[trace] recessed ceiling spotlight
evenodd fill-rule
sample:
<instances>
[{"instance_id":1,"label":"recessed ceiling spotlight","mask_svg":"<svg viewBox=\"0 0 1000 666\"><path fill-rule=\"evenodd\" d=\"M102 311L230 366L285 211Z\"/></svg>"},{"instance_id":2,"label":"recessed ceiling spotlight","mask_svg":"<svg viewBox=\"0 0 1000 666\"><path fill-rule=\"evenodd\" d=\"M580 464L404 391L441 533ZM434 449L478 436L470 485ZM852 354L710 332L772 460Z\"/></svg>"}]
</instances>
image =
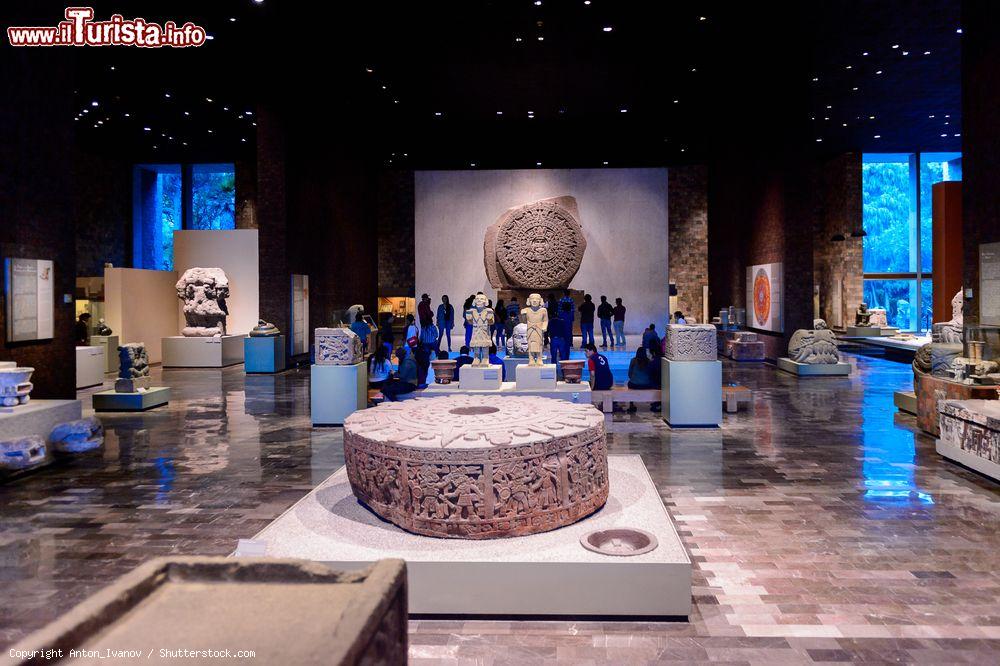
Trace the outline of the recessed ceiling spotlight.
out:
<instances>
[{"instance_id":1,"label":"recessed ceiling spotlight","mask_svg":"<svg viewBox=\"0 0 1000 666\"><path fill-rule=\"evenodd\" d=\"M606 166L610 163L607 161L603 161L603 165Z\"/></svg>"},{"instance_id":2,"label":"recessed ceiling spotlight","mask_svg":"<svg viewBox=\"0 0 1000 666\"><path fill-rule=\"evenodd\" d=\"M207 97L205 98L206 102L211 103L213 102L213 99L211 98L207 98Z\"/></svg>"},{"instance_id":3,"label":"recessed ceiling spotlight","mask_svg":"<svg viewBox=\"0 0 1000 666\"><path fill-rule=\"evenodd\" d=\"M514 41L519 43L522 42L522 38L520 37L515 37L515 39Z\"/></svg>"},{"instance_id":4,"label":"recessed ceiling spotlight","mask_svg":"<svg viewBox=\"0 0 1000 666\"><path fill-rule=\"evenodd\" d=\"M111 67L110 65L110 70L113 71L115 71L116 68L113 64Z\"/></svg>"},{"instance_id":5,"label":"recessed ceiling spotlight","mask_svg":"<svg viewBox=\"0 0 1000 666\"><path fill-rule=\"evenodd\" d=\"M591 0L584 0L584 2L583 4L587 6L591 5Z\"/></svg>"},{"instance_id":6,"label":"recessed ceiling spotlight","mask_svg":"<svg viewBox=\"0 0 1000 666\"><path fill-rule=\"evenodd\" d=\"M382 85L381 88L382 90L386 90L387 88L387 86L386 85Z\"/></svg>"},{"instance_id":7,"label":"recessed ceiling spotlight","mask_svg":"<svg viewBox=\"0 0 1000 666\"><path fill-rule=\"evenodd\" d=\"M252 126L256 127L257 125L257 123L256 122L252 122Z\"/></svg>"},{"instance_id":8,"label":"recessed ceiling spotlight","mask_svg":"<svg viewBox=\"0 0 1000 666\"><path fill-rule=\"evenodd\" d=\"M183 114L185 116L190 116L190 113L188 111L184 111Z\"/></svg>"},{"instance_id":9,"label":"recessed ceiling spotlight","mask_svg":"<svg viewBox=\"0 0 1000 666\"><path fill-rule=\"evenodd\" d=\"M620 113L627 113L628 111L628 109L626 108L621 108L620 111Z\"/></svg>"},{"instance_id":10,"label":"recessed ceiling spotlight","mask_svg":"<svg viewBox=\"0 0 1000 666\"><path fill-rule=\"evenodd\" d=\"M816 142L822 142L823 140L822 138L818 138L817 137Z\"/></svg>"},{"instance_id":11,"label":"recessed ceiling spotlight","mask_svg":"<svg viewBox=\"0 0 1000 666\"><path fill-rule=\"evenodd\" d=\"M876 139L880 139L881 137L881 135L876 135L878 134L874 135L875 140Z\"/></svg>"},{"instance_id":12,"label":"recessed ceiling spotlight","mask_svg":"<svg viewBox=\"0 0 1000 666\"><path fill-rule=\"evenodd\" d=\"M674 104L678 104L679 103L679 99L674 99L673 102Z\"/></svg>"},{"instance_id":13,"label":"recessed ceiling spotlight","mask_svg":"<svg viewBox=\"0 0 1000 666\"><path fill-rule=\"evenodd\" d=\"M181 143L183 144L182 145L186 146L188 145L186 141Z\"/></svg>"},{"instance_id":14,"label":"recessed ceiling spotlight","mask_svg":"<svg viewBox=\"0 0 1000 666\"><path fill-rule=\"evenodd\" d=\"M254 114L253 113L253 112L248 110L248 111L243 112L246 113L244 114L249 116Z\"/></svg>"},{"instance_id":15,"label":"recessed ceiling spotlight","mask_svg":"<svg viewBox=\"0 0 1000 666\"><path fill-rule=\"evenodd\" d=\"M898 49L899 48L899 44L895 44L891 47L894 49Z\"/></svg>"},{"instance_id":16,"label":"recessed ceiling spotlight","mask_svg":"<svg viewBox=\"0 0 1000 666\"><path fill-rule=\"evenodd\" d=\"M125 114L124 112L124 117L126 117L126 118L130 117L130 114L126 112Z\"/></svg>"},{"instance_id":17,"label":"recessed ceiling spotlight","mask_svg":"<svg viewBox=\"0 0 1000 666\"><path fill-rule=\"evenodd\" d=\"M89 113L89 109L83 109L82 113L86 114Z\"/></svg>"},{"instance_id":18,"label":"recessed ceiling spotlight","mask_svg":"<svg viewBox=\"0 0 1000 666\"><path fill-rule=\"evenodd\" d=\"M686 152L686 148L681 148L681 152Z\"/></svg>"},{"instance_id":19,"label":"recessed ceiling spotlight","mask_svg":"<svg viewBox=\"0 0 1000 666\"><path fill-rule=\"evenodd\" d=\"M229 111L229 107L225 106L223 108L224 111Z\"/></svg>"},{"instance_id":20,"label":"recessed ceiling spotlight","mask_svg":"<svg viewBox=\"0 0 1000 666\"><path fill-rule=\"evenodd\" d=\"M496 115L501 116L503 115L503 111L498 111L497 110Z\"/></svg>"},{"instance_id":21,"label":"recessed ceiling spotlight","mask_svg":"<svg viewBox=\"0 0 1000 666\"><path fill-rule=\"evenodd\" d=\"M903 50L902 55L905 56L909 55L909 51L904 51Z\"/></svg>"},{"instance_id":22,"label":"recessed ceiling spotlight","mask_svg":"<svg viewBox=\"0 0 1000 666\"><path fill-rule=\"evenodd\" d=\"M537 6L541 6L542 4L542 0L535 0L534 5Z\"/></svg>"},{"instance_id":23,"label":"recessed ceiling spotlight","mask_svg":"<svg viewBox=\"0 0 1000 666\"><path fill-rule=\"evenodd\" d=\"M206 40L210 41L214 40L214 36L212 35L206 35Z\"/></svg>"},{"instance_id":24,"label":"recessed ceiling spotlight","mask_svg":"<svg viewBox=\"0 0 1000 666\"><path fill-rule=\"evenodd\" d=\"M832 109L832 105L827 105L826 108L828 109Z\"/></svg>"},{"instance_id":25,"label":"recessed ceiling spotlight","mask_svg":"<svg viewBox=\"0 0 1000 666\"><path fill-rule=\"evenodd\" d=\"M852 69L852 65L847 65L845 69L849 70Z\"/></svg>"},{"instance_id":26,"label":"recessed ceiling spotlight","mask_svg":"<svg viewBox=\"0 0 1000 666\"><path fill-rule=\"evenodd\" d=\"M869 118L870 120L874 120L875 119L875 115L870 115Z\"/></svg>"},{"instance_id":27,"label":"recessed ceiling spotlight","mask_svg":"<svg viewBox=\"0 0 1000 666\"><path fill-rule=\"evenodd\" d=\"M613 26L606 26L602 28L603 32L610 33L608 32L612 32L613 28Z\"/></svg>"},{"instance_id":28,"label":"recessed ceiling spotlight","mask_svg":"<svg viewBox=\"0 0 1000 666\"><path fill-rule=\"evenodd\" d=\"M847 127L847 123L845 122L846 123L842 123L843 128L844 127Z\"/></svg>"},{"instance_id":29,"label":"recessed ceiling spotlight","mask_svg":"<svg viewBox=\"0 0 1000 666\"><path fill-rule=\"evenodd\" d=\"M950 123L950 121L946 121L945 120L944 125L949 125Z\"/></svg>"},{"instance_id":30,"label":"recessed ceiling spotlight","mask_svg":"<svg viewBox=\"0 0 1000 666\"><path fill-rule=\"evenodd\" d=\"M542 166L542 162L536 162L536 166Z\"/></svg>"},{"instance_id":31,"label":"recessed ceiling spotlight","mask_svg":"<svg viewBox=\"0 0 1000 666\"><path fill-rule=\"evenodd\" d=\"M957 133L953 134L953 137L960 137L961 135L960 133Z\"/></svg>"},{"instance_id":32,"label":"recessed ceiling spotlight","mask_svg":"<svg viewBox=\"0 0 1000 666\"><path fill-rule=\"evenodd\" d=\"M931 119L935 118L935 115L932 114L927 117Z\"/></svg>"},{"instance_id":33,"label":"recessed ceiling spotlight","mask_svg":"<svg viewBox=\"0 0 1000 666\"><path fill-rule=\"evenodd\" d=\"M442 112L438 111L437 111L433 114L437 117L438 117L442 116Z\"/></svg>"},{"instance_id":34,"label":"recessed ceiling spotlight","mask_svg":"<svg viewBox=\"0 0 1000 666\"><path fill-rule=\"evenodd\" d=\"M948 136L947 133L943 133L939 136L943 137L947 137Z\"/></svg>"},{"instance_id":35,"label":"recessed ceiling spotlight","mask_svg":"<svg viewBox=\"0 0 1000 666\"><path fill-rule=\"evenodd\" d=\"M950 118L950 114L945 114L944 118L945 117L946 118Z\"/></svg>"},{"instance_id":36,"label":"recessed ceiling spotlight","mask_svg":"<svg viewBox=\"0 0 1000 666\"><path fill-rule=\"evenodd\" d=\"M151 128L149 127L143 127L143 130L147 132L151 131Z\"/></svg>"},{"instance_id":37,"label":"recessed ceiling spotlight","mask_svg":"<svg viewBox=\"0 0 1000 666\"><path fill-rule=\"evenodd\" d=\"M373 73L373 69L369 67L366 67L365 70L368 73Z\"/></svg>"},{"instance_id":38,"label":"recessed ceiling spotlight","mask_svg":"<svg viewBox=\"0 0 1000 666\"><path fill-rule=\"evenodd\" d=\"M166 98L170 98L171 96L171 94L169 93L165 93L164 96Z\"/></svg>"},{"instance_id":39,"label":"recessed ceiling spotlight","mask_svg":"<svg viewBox=\"0 0 1000 666\"><path fill-rule=\"evenodd\" d=\"M255 0L253 1L257 4L261 4L265 1L263 0Z\"/></svg>"},{"instance_id":40,"label":"recessed ceiling spotlight","mask_svg":"<svg viewBox=\"0 0 1000 666\"><path fill-rule=\"evenodd\" d=\"M212 134L214 133L214 130L210 129L209 130L208 128L207 133Z\"/></svg>"},{"instance_id":41,"label":"recessed ceiling spotlight","mask_svg":"<svg viewBox=\"0 0 1000 666\"><path fill-rule=\"evenodd\" d=\"M399 102L399 100L398 99L394 99L393 102L394 104L398 104Z\"/></svg>"},{"instance_id":42,"label":"recessed ceiling spotlight","mask_svg":"<svg viewBox=\"0 0 1000 666\"><path fill-rule=\"evenodd\" d=\"M694 73L698 70L696 68L692 68L691 67L690 72Z\"/></svg>"},{"instance_id":43,"label":"recessed ceiling spotlight","mask_svg":"<svg viewBox=\"0 0 1000 666\"><path fill-rule=\"evenodd\" d=\"M817 82L819 81L819 77L813 77L812 80L813 82Z\"/></svg>"},{"instance_id":44,"label":"recessed ceiling spotlight","mask_svg":"<svg viewBox=\"0 0 1000 666\"><path fill-rule=\"evenodd\" d=\"M922 54L924 55L927 56L925 55L930 55L931 53L931 51L926 51Z\"/></svg>"},{"instance_id":45,"label":"recessed ceiling spotlight","mask_svg":"<svg viewBox=\"0 0 1000 666\"><path fill-rule=\"evenodd\" d=\"M869 54L870 53L866 51L862 53L862 56L868 56Z\"/></svg>"},{"instance_id":46,"label":"recessed ceiling spotlight","mask_svg":"<svg viewBox=\"0 0 1000 666\"><path fill-rule=\"evenodd\" d=\"M883 72L883 70L878 70L874 73L877 75L881 75Z\"/></svg>"},{"instance_id":47,"label":"recessed ceiling spotlight","mask_svg":"<svg viewBox=\"0 0 1000 666\"><path fill-rule=\"evenodd\" d=\"M699 16L699 21L706 21L707 19L707 17L703 16Z\"/></svg>"},{"instance_id":48,"label":"recessed ceiling spotlight","mask_svg":"<svg viewBox=\"0 0 1000 666\"><path fill-rule=\"evenodd\" d=\"M963 34L963 32L962 28L959 28L956 30L957 34Z\"/></svg>"},{"instance_id":49,"label":"recessed ceiling spotlight","mask_svg":"<svg viewBox=\"0 0 1000 666\"><path fill-rule=\"evenodd\" d=\"M244 143L246 142L246 138L241 138L241 142L245 142Z\"/></svg>"},{"instance_id":50,"label":"recessed ceiling spotlight","mask_svg":"<svg viewBox=\"0 0 1000 666\"><path fill-rule=\"evenodd\" d=\"M230 17L229 20L231 22L236 22L236 18L234 17Z\"/></svg>"},{"instance_id":51,"label":"recessed ceiling spotlight","mask_svg":"<svg viewBox=\"0 0 1000 666\"><path fill-rule=\"evenodd\" d=\"M824 117L824 121L828 121L831 119L828 117Z\"/></svg>"},{"instance_id":52,"label":"recessed ceiling spotlight","mask_svg":"<svg viewBox=\"0 0 1000 666\"><path fill-rule=\"evenodd\" d=\"M853 91L857 91L860 89L857 87L853 87L852 89Z\"/></svg>"},{"instance_id":53,"label":"recessed ceiling spotlight","mask_svg":"<svg viewBox=\"0 0 1000 666\"><path fill-rule=\"evenodd\" d=\"M541 36L541 35L537 37L537 41L544 41L544 36Z\"/></svg>"},{"instance_id":54,"label":"recessed ceiling spotlight","mask_svg":"<svg viewBox=\"0 0 1000 666\"><path fill-rule=\"evenodd\" d=\"M95 100L91 102L91 106L93 107L97 107L99 105L98 101Z\"/></svg>"},{"instance_id":55,"label":"recessed ceiling spotlight","mask_svg":"<svg viewBox=\"0 0 1000 666\"><path fill-rule=\"evenodd\" d=\"M476 163L474 162L470 162L470 167L476 167Z\"/></svg>"}]
</instances>

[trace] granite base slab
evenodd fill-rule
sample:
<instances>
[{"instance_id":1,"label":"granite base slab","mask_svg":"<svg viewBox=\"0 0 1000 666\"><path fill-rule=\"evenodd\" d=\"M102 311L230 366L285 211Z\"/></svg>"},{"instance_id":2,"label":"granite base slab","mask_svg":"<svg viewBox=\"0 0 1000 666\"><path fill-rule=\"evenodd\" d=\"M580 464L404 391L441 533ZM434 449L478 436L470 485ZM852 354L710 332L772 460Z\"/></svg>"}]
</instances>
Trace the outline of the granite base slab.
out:
<instances>
[{"instance_id":1,"label":"granite base slab","mask_svg":"<svg viewBox=\"0 0 1000 666\"><path fill-rule=\"evenodd\" d=\"M108 412L112 411L131 412L144 411L168 404L170 396L170 387L150 387L147 391L120 393L110 390L94 393L92 397L92 407L97 412Z\"/></svg>"},{"instance_id":2,"label":"granite base slab","mask_svg":"<svg viewBox=\"0 0 1000 666\"><path fill-rule=\"evenodd\" d=\"M894 394L894 404L900 412L902 411L916 416L918 412L917 409L917 398L915 392L911 391L896 391Z\"/></svg>"},{"instance_id":3,"label":"granite base slab","mask_svg":"<svg viewBox=\"0 0 1000 666\"><path fill-rule=\"evenodd\" d=\"M457 615L685 616L691 610L691 562L655 486L638 455L608 455L611 496L601 510L578 523L546 533L495 540L446 540L412 534L384 521L358 502L352 493L343 467L253 538L265 545L267 557L292 557L322 562L343 569L359 569L387 556L407 560L410 613ZM615 527L636 527L655 534L659 547L647 553L631 557L607 556L584 549L579 539L590 531Z\"/></svg>"},{"instance_id":4,"label":"granite base slab","mask_svg":"<svg viewBox=\"0 0 1000 666\"><path fill-rule=\"evenodd\" d=\"M851 364L840 362L833 364L806 364L797 362L787 358L783 357L777 359L777 365L779 369L801 377L840 376L849 376L851 372Z\"/></svg>"},{"instance_id":5,"label":"granite base slab","mask_svg":"<svg viewBox=\"0 0 1000 666\"><path fill-rule=\"evenodd\" d=\"M0 440L14 439L37 434L47 441L52 430L56 425L82 418L82 404L80 400L55 400L35 399L26 404L13 407L0 407Z\"/></svg>"}]
</instances>

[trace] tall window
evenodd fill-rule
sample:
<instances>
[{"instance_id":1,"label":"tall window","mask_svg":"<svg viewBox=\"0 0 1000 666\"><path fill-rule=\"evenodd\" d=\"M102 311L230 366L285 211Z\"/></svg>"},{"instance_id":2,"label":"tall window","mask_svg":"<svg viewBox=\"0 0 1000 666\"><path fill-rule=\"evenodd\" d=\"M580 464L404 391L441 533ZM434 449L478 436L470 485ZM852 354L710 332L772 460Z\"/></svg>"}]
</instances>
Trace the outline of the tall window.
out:
<instances>
[{"instance_id":1,"label":"tall window","mask_svg":"<svg viewBox=\"0 0 1000 666\"><path fill-rule=\"evenodd\" d=\"M235 172L233 164L147 164L134 167L133 218L133 267L160 270L173 270L173 231L183 229L223 230L235 228Z\"/></svg>"},{"instance_id":2,"label":"tall window","mask_svg":"<svg viewBox=\"0 0 1000 666\"><path fill-rule=\"evenodd\" d=\"M862 168L863 224L866 233L863 246L864 298L870 307L886 308L888 324L909 331L923 331L930 328L932 313L932 210L931 187L936 182L961 179L961 153L916 153L912 154L864 154Z\"/></svg>"}]
</instances>

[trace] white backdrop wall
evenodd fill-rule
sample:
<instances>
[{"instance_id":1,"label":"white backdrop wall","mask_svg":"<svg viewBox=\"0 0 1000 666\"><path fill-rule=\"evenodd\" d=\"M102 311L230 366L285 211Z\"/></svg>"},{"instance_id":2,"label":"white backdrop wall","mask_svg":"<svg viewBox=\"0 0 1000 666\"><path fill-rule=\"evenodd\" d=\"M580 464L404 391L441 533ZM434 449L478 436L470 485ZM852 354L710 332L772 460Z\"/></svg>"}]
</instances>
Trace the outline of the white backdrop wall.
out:
<instances>
[{"instance_id":1,"label":"white backdrop wall","mask_svg":"<svg viewBox=\"0 0 1000 666\"><path fill-rule=\"evenodd\" d=\"M495 299L495 294L486 277L483 260L483 233L507 208L544 198L570 194L577 198L581 222L588 244L580 270L570 286L592 294L596 303L602 293L612 302L621 296L627 309L626 332L637 333L654 321L661 330L668 319L668 264L667 169L530 169L482 171L415 171L415 295L430 294L435 310L442 294L447 294L458 308L469 294L482 291Z\"/></svg>"},{"instance_id":2,"label":"white backdrop wall","mask_svg":"<svg viewBox=\"0 0 1000 666\"><path fill-rule=\"evenodd\" d=\"M227 334L245 335L257 324L259 317L259 255L257 230L185 230L174 232L174 267L178 277L187 269L195 267L220 267L228 276L230 287L230 296L227 300L229 315L227 319ZM177 327L170 335L178 335L185 324L183 305L174 292Z\"/></svg>"},{"instance_id":3,"label":"white backdrop wall","mask_svg":"<svg viewBox=\"0 0 1000 666\"><path fill-rule=\"evenodd\" d=\"M145 343L150 363L162 363L161 338L178 334L176 310L178 300L176 295L175 286L178 276L177 272L127 268L105 268L105 316L107 324L119 338L120 343L141 342ZM112 365L117 368L117 360Z\"/></svg>"}]
</instances>

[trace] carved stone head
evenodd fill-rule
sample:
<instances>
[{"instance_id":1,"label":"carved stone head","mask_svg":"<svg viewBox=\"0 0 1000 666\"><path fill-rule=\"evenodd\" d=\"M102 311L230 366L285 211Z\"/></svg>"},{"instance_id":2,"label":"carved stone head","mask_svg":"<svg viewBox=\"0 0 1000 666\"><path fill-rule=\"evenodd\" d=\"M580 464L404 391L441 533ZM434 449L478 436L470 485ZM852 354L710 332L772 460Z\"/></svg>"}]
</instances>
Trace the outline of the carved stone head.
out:
<instances>
[{"instance_id":1,"label":"carved stone head","mask_svg":"<svg viewBox=\"0 0 1000 666\"><path fill-rule=\"evenodd\" d=\"M484 293L478 292L475 297L473 304L476 309L481 310L488 306L488 300Z\"/></svg>"},{"instance_id":2,"label":"carved stone head","mask_svg":"<svg viewBox=\"0 0 1000 666\"><path fill-rule=\"evenodd\" d=\"M543 306L544 302L540 294L536 293L531 293L528 298L526 302L528 306L536 310Z\"/></svg>"}]
</instances>

